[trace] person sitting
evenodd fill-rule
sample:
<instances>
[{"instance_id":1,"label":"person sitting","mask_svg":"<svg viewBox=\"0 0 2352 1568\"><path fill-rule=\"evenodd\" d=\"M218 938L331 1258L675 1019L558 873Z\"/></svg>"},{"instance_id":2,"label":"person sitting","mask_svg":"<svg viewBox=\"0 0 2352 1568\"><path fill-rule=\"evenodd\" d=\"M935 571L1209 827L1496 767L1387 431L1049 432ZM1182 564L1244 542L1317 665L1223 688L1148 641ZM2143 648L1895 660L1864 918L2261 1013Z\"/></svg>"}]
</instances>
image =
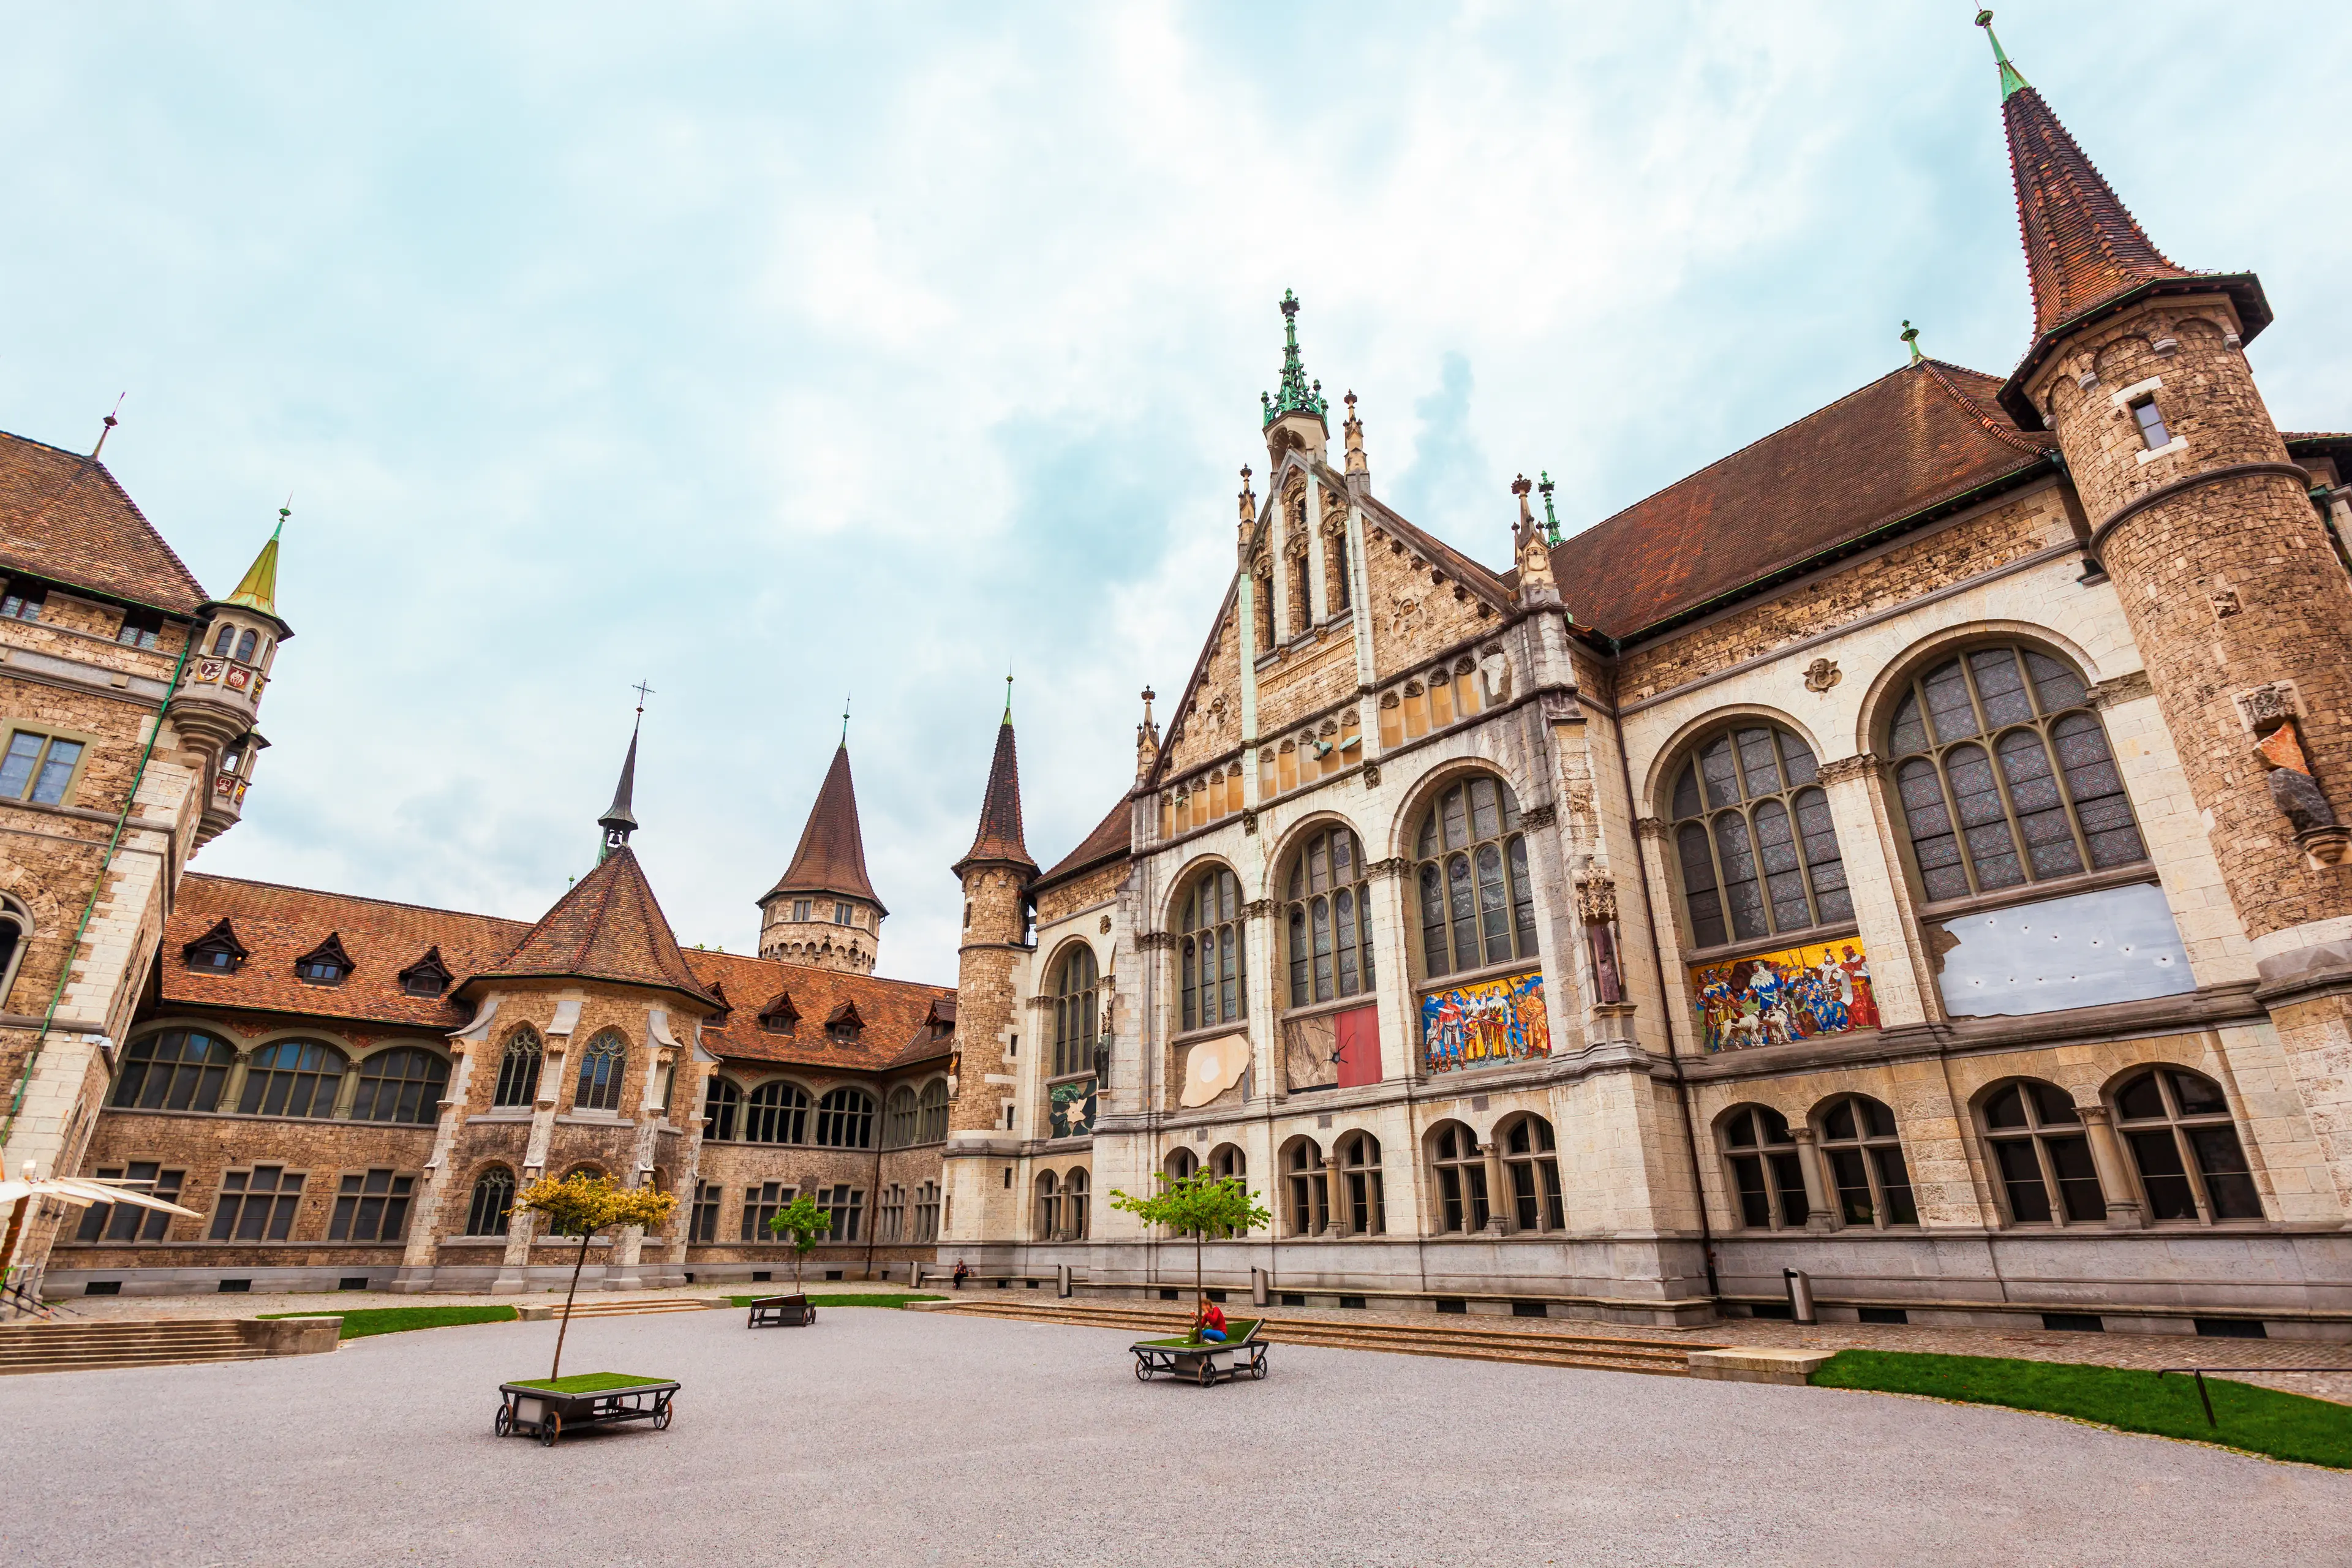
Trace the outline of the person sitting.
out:
<instances>
[{"instance_id":1,"label":"person sitting","mask_svg":"<svg viewBox=\"0 0 2352 1568\"><path fill-rule=\"evenodd\" d=\"M952 1272L952 1288L961 1291L965 1281L970 1276L971 1271L963 1260L959 1259L954 1266Z\"/></svg>"},{"instance_id":2,"label":"person sitting","mask_svg":"<svg viewBox=\"0 0 2352 1568\"><path fill-rule=\"evenodd\" d=\"M1193 1332L1196 1339L1211 1342L1222 1343L1227 1340L1227 1321L1221 1306L1203 1295L1200 1300L1194 1321Z\"/></svg>"}]
</instances>

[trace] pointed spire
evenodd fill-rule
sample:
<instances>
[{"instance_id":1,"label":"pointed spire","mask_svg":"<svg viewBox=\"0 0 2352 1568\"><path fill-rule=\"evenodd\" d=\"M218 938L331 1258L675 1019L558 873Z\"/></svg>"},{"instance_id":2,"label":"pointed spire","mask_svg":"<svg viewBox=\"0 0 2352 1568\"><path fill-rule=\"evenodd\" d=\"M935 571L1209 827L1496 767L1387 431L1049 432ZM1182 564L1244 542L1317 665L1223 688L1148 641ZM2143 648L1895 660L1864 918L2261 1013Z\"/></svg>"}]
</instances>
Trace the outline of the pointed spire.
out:
<instances>
[{"instance_id":1,"label":"pointed spire","mask_svg":"<svg viewBox=\"0 0 2352 1568\"><path fill-rule=\"evenodd\" d=\"M1368 477L1368 462L1363 450L1363 427L1356 410L1357 395L1350 389L1344 397L1347 412L1343 424L1345 448L1345 473L1351 477Z\"/></svg>"},{"instance_id":2,"label":"pointed spire","mask_svg":"<svg viewBox=\"0 0 2352 1568\"><path fill-rule=\"evenodd\" d=\"M859 899L883 909L868 875L863 849L862 831L845 737L831 762L793 858L782 879L760 901L762 905L785 893L827 893Z\"/></svg>"},{"instance_id":3,"label":"pointed spire","mask_svg":"<svg viewBox=\"0 0 2352 1568\"><path fill-rule=\"evenodd\" d=\"M1554 507L1553 495L1555 487L1547 471L1539 471L1539 481L1537 488L1543 499L1546 521L1545 526L1547 545L1557 547L1561 542L1561 534Z\"/></svg>"},{"instance_id":4,"label":"pointed spire","mask_svg":"<svg viewBox=\"0 0 2352 1568\"><path fill-rule=\"evenodd\" d=\"M1919 331L1906 319L1902 321L1903 330L1898 335L1899 341L1905 342L1909 352L1909 363L1914 365L1921 363L1924 357L1917 344Z\"/></svg>"},{"instance_id":5,"label":"pointed spire","mask_svg":"<svg viewBox=\"0 0 2352 1568\"><path fill-rule=\"evenodd\" d=\"M1269 426L1280 416L1294 412L1307 413L1321 420L1328 413L1328 401L1319 393L1319 379L1310 387L1304 371L1295 322L1300 304L1293 292L1286 289L1280 307L1286 321L1286 348L1278 395L1261 394L1265 410L1264 424Z\"/></svg>"},{"instance_id":6,"label":"pointed spire","mask_svg":"<svg viewBox=\"0 0 2352 1568\"><path fill-rule=\"evenodd\" d=\"M1510 489L1517 500L1518 514L1513 535L1514 554L1523 550L1529 540L1537 535L1537 528L1528 500L1534 485L1521 474L1517 476Z\"/></svg>"},{"instance_id":7,"label":"pointed spire","mask_svg":"<svg viewBox=\"0 0 2352 1568\"><path fill-rule=\"evenodd\" d=\"M290 516L290 495L288 505L280 508L277 527L236 588L225 602L257 610L274 618L278 616L275 598L280 537L285 521Z\"/></svg>"},{"instance_id":8,"label":"pointed spire","mask_svg":"<svg viewBox=\"0 0 2352 1568\"><path fill-rule=\"evenodd\" d=\"M1992 28L1993 12L1989 8L1982 8L1977 15L1975 24L1984 30L1990 41L1999 67L2001 95L2003 102L2018 92L2028 89L2029 85L2009 59Z\"/></svg>"},{"instance_id":9,"label":"pointed spire","mask_svg":"<svg viewBox=\"0 0 2352 1568\"><path fill-rule=\"evenodd\" d=\"M599 855L600 862L614 851L626 846L630 836L639 826L633 814L632 802L635 771L643 709L640 705L612 803L597 821L605 831Z\"/></svg>"},{"instance_id":10,"label":"pointed spire","mask_svg":"<svg viewBox=\"0 0 2352 1568\"><path fill-rule=\"evenodd\" d=\"M1152 704L1157 695L1152 688L1147 687L1141 690L1143 716L1137 731L1137 782L1140 784L1157 761L1160 742L1160 731L1152 713Z\"/></svg>"},{"instance_id":11,"label":"pointed spire","mask_svg":"<svg viewBox=\"0 0 2352 1568\"><path fill-rule=\"evenodd\" d=\"M1001 723L975 837L970 849L952 869L960 876L972 863L990 861L1006 863L1035 872L1036 868L1024 845L1014 730L1009 714L1009 676L1006 714Z\"/></svg>"}]
</instances>

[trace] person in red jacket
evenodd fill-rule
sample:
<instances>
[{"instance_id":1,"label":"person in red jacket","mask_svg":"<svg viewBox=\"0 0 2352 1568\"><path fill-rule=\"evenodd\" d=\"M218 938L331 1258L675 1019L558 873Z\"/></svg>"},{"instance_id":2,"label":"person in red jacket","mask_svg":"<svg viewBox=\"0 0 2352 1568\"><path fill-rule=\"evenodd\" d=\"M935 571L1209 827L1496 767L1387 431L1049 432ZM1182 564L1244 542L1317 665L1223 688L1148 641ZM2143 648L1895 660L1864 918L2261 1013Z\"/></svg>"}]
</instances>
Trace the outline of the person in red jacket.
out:
<instances>
[{"instance_id":1,"label":"person in red jacket","mask_svg":"<svg viewBox=\"0 0 2352 1568\"><path fill-rule=\"evenodd\" d=\"M1212 1342L1223 1342L1228 1338L1226 1318L1220 1305L1203 1296L1200 1300L1195 1318L1194 1331L1198 1339Z\"/></svg>"}]
</instances>

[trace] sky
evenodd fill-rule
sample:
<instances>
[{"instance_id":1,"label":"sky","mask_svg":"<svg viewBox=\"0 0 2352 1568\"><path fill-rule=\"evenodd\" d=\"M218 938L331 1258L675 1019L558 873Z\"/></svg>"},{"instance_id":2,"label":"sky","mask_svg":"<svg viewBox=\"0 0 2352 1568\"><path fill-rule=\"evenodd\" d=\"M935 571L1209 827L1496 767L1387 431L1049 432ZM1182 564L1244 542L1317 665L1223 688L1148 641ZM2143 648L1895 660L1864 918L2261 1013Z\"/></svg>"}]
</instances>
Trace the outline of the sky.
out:
<instances>
[{"instance_id":1,"label":"sky","mask_svg":"<svg viewBox=\"0 0 2352 1568\"><path fill-rule=\"evenodd\" d=\"M124 394L106 461L210 591L232 587L290 492L278 603L293 627L261 717L269 740L241 822L194 868L532 920L588 866L645 680L635 845L681 942L753 951L760 896L786 867L850 705L849 738L888 975L952 982L961 897L948 868L971 841L1010 669L1031 853L1051 866L1131 784L1139 689L1180 689L1230 578L1237 468L1265 466L1258 402L1279 371L1282 291L1295 288L1308 373L1360 397L1374 492L1477 559L1506 565L1515 474L1550 473L1567 527L1582 528L1901 364L1903 320L1937 357L2004 374L2027 344L2031 313L1990 55L1963 0L1822 3L811 5L9 5L0 64L0 429L83 450ZM2283 427L2352 430L2347 247L2340 80L2352 7L2142 0L2129 9L2011 0L1997 23L2011 54L2175 261L2261 273L2278 320L2249 354Z\"/></svg>"}]
</instances>

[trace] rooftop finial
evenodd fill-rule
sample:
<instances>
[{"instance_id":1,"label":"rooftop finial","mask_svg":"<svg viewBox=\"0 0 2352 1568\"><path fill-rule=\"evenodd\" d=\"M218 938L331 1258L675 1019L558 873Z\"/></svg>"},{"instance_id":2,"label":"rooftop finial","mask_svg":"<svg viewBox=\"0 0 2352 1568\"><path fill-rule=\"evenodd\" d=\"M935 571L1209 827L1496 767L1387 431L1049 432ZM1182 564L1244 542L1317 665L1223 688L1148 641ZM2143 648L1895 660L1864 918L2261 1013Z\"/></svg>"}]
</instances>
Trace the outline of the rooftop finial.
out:
<instances>
[{"instance_id":1,"label":"rooftop finial","mask_svg":"<svg viewBox=\"0 0 2352 1568\"><path fill-rule=\"evenodd\" d=\"M849 727L851 695L845 692L844 711L842 719L841 746L845 748L847 731Z\"/></svg>"},{"instance_id":2,"label":"rooftop finial","mask_svg":"<svg viewBox=\"0 0 2352 1568\"><path fill-rule=\"evenodd\" d=\"M1534 485L1521 474L1517 476L1509 489L1517 500L1518 517L1514 531L1514 551L1523 548L1527 541L1535 536L1536 529L1528 500Z\"/></svg>"},{"instance_id":3,"label":"rooftop finial","mask_svg":"<svg viewBox=\"0 0 2352 1568\"><path fill-rule=\"evenodd\" d=\"M1345 448L1345 472L1350 476L1368 476L1368 462L1363 450L1363 427L1356 410L1357 395L1350 389L1344 397L1347 412L1343 424Z\"/></svg>"},{"instance_id":4,"label":"rooftop finial","mask_svg":"<svg viewBox=\"0 0 2352 1568\"><path fill-rule=\"evenodd\" d=\"M649 685L641 680L634 688L639 695L635 721L613 802L597 823L605 831L600 845L599 863L615 848L625 847L630 835L639 826L632 809L635 767L645 698L653 692Z\"/></svg>"},{"instance_id":5,"label":"rooftop finial","mask_svg":"<svg viewBox=\"0 0 2352 1568\"><path fill-rule=\"evenodd\" d=\"M1902 323L1904 330L1899 335L1899 340L1905 342L1909 350L1910 363L1914 364L1920 363L1924 357L1917 344L1919 331L1906 319Z\"/></svg>"},{"instance_id":6,"label":"rooftop finial","mask_svg":"<svg viewBox=\"0 0 2352 1568\"><path fill-rule=\"evenodd\" d=\"M2002 102L2029 85L2006 55L1992 27L1993 12L1989 8L1982 8L1977 14L1975 24L1986 32L1999 66Z\"/></svg>"},{"instance_id":7,"label":"rooftop finial","mask_svg":"<svg viewBox=\"0 0 2352 1568\"><path fill-rule=\"evenodd\" d=\"M128 395L126 392L119 395L114 409L103 417L101 432L90 456L90 460L94 462L99 458L107 437L119 423L119 411L123 400Z\"/></svg>"},{"instance_id":8,"label":"rooftop finial","mask_svg":"<svg viewBox=\"0 0 2352 1568\"><path fill-rule=\"evenodd\" d=\"M1543 498L1546 519L1546 535L1548 544L1556 546L1561 542L1561 536L1553 502L1554 482L1549 479L1548 471L1539 471L1539 480L1537 489Z\"/></svg>"},{"instance_id":9,"label":"rooftop finial","mask_svg":"<svg viewBox=\"0 0 2352 1568\"><path fill-rule=\"evenodd\" d=\"M1310 386L1303 366L1296 329L1296 319L1300 304L1292 291L1286 289L1280 307L1286 321L1286 344L1282 374L1278 395L1261 395L1265 425L1269 426L1283 415L1295 412L1310 413L1320 420L1328 412L1328 401L1320 395L1318 380Z\"/></svg>"},{"instance_id":10,"label":"rooftop finial","mask_svg":"<svg viewBox=\"0 0 2352 1568\"><path fill-rule=\"evenodd\" d=\"M1011 712L1011 699L1014 677L1009 670L1005 679L1006 689L1005 704L1002 722L1008 725L1012 722Z\"/></svg>"}]
</instances>

